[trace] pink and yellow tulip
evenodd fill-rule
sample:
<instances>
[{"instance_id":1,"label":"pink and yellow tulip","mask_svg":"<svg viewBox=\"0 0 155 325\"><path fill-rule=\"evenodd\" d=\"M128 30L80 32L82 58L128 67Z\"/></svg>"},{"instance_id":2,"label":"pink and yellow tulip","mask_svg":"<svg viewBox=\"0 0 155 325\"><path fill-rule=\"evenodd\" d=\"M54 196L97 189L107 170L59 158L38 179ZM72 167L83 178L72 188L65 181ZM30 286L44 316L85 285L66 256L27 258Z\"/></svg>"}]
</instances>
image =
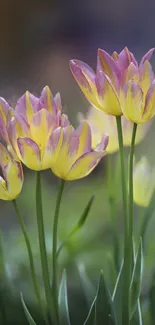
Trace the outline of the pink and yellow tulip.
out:
<instances>
[{"instance_id":1,"label":"pink and yellow tulip","mask_svg":"<svg viewBox=\"0 0 155 325\"><path fill-rule=\"evenodd\" d=\"M52 161L51 168L54 174L62 179L67 180L73 180L82 178L90 174L93 169L94 169L101 159L106 153L105 149L106 149L108 142L108 136L104 136L101 141L94 150L92 149L91 136L91 131L89 126L87 122L83 122L76 130L70 125L64 128L59 128L54 131L51 136L49 144L52 149Z\"/></svg>"},{"instance_id":2,"label":"pink and yellow tulip","mask_svg":"<svg viewBox=\"0 0 155 325\"><path fill-rule=\"evenodd\" d=\"M20 162L14 159L8 150L1 144L0 145L0 165L2 173L2 176L0 176L0 199L5 200L12 200L16 198L19 194L21 191L23 184L24 177L23 174L22 166Z\"/></svg>"},{"instance_id":3,"label":"pink and yellow tulip","mask_svg":"<svg viewBox=\"0 0 155 325\"><path fill-rule=\"evenodd\" d=\"M138 64L133 54L125 47L119 55L116 51L111 56L106 52L100 49L98 51L98 60L96 73L86 64L77 60L71 60L70 64L71 70L79 86L90 103L107 114L117 116L124 114L127 119L136 123L144 123L150 119L155 115L155 107L154 103L155 99L155 84L153 71L149 61L154 50L152 49L144 55L139 65Z\"/></svg>"},{"instance_id":4,"label":"pink and yellow tulip","mask_svg":"<svg viewBox=\"0 0 155 325\"><path fill-rule=\"evenodd\" d=\"M61 101L59 93L54 98L49 88L45 87L42 92L40 98L36 97L27 91L18 101L15 109L9 109L10 120L9 118L6 126L9 142L19 159L29 168L35 170L44 170L50 168L51 164L52 156L52 148L50 148L50 138L53 131L59 127L66 127L69 123L67 116L61 113ZM5 122L4 127L5 129Z\"/></svg>"}]
</instances>

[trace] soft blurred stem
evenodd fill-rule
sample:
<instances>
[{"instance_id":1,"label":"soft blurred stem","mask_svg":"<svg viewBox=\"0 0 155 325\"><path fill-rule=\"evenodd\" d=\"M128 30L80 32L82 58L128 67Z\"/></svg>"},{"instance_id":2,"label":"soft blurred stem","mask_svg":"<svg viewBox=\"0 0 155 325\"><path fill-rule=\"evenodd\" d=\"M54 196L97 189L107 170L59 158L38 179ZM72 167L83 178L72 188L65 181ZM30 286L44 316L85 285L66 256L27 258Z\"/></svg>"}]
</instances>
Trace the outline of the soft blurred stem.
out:
<instances>
[{"instance_id":1,"label":"soft blurred stem","mask_svg":"<svg viewBox=\"0 0 155 325\"><path fill-rule=\"evenodd\" d=\"M155 190L152 196L151 201L149 205L148 209L146 209L144 215L143 214L143 219L140 230L139 239L141 236L143 244L143 249L145 249L145 237L147 230L148 225L150 221L150 220L155 212Z\"/></svg>"},{"instance_id":2,"label":"soft blurred stem","mask_svg":"<svg viewBox=\"0 0 155 325\"><path fill-rule=\"evenodd\" d=\"M128 308L127 313L128 317L127 321L127 325L129 324L129 293L131 277L132 265L132 254L133 240L133 236L134 216L134 210L133 191L133 167L134 151L135 141L137 128L137 124L135 123L134 122L133 129L131 143L130 149L129 162L129 226L128 245L127 255L128 257L128 270L126 276L127 286L127 290L126 297L128 304Z\"/></svg>"},{"instance_id":3,"label":"soft blurred stem","mask_svg":"<svg viewBox=\"0 0 155 325\"><path fill-rule=\"evenodd\" d=\"M33 257L33 255L30 242L25 225L22 217L18 208L16 200L14 200L12 201L17 217L19 222L22 230L27 248L29 258L30 268L32 279L36 296L39 306L41 309L42 314L44 319L47 325L48 323L45 311L42 302L39 287L36 274Z\"/></svg>"},{"instance_id":4,"label":"soft blurred stem","mask_svg":"<svg viewBox=\"0 0 155 325\"><path fill-rule=\"evenodd\" d=\"M0 231L0 279L1 283L0 286L0 303L1 313L2 319L1 319L4 324L7 324L7 317L6 308L5 297L5 293L7 282L7 277L5 265L3 249L3 238L1 230Z\"/></svg>"},{"instance_id":5,"label":"soft blurred stem","mask_svg":"<svg viewBox=\"0 0 155 325\"><path fill-rule=\"evenodd\" d=\"M2 233L0 229L0 275L3 279L3 282L5 278L5 281L7 277L6 275L6 271L4 259L3 248L3 246Z\"/></svg>"},{"instance_id":6,"label":"soft blurred stem","mask_svg":"<svg viewBox=\"0 0 155 325\"><path fill-rule=\"evenodd\" d=\"M122 310L122 325L129 325L129 319L128 310L129 310L128 306L128 302L127 298L128 288L126 279L126 275L128 271L128 260L127 256L128 240L128 218L127 193L126 174L124 156L123 138L121 121L121 117L117 116L116 118L118 135L119 149L120 156L121 170L122 193L123 200L123 204L124 212L123 210L124 222L124 258L123 277L123 288L122 305L123 303Z\"/></svg>"},{"instance_id":7,"label":"soft blurred stem","mask_svg":"<svg viewBox=\"0 0 155 325\"><path fill-rule=\"evenodd\" d=\"M52 320L52 296L50 284L50 278L48 266L47 253L46 249L45 236L44 224L43 215L42 200L41 181L40 172L38 171L36 171L36 206L37 224L38 228L39 244L41 260L42 272L44 286L47 304L49 313L50 313L51 318Z\"/></svg>"},{"instance_id":8,"label":"soft blurred stem","mask_svg":"<svg viewBox=\"0 0 155 325\"><path fill-rule=\"evenodd\" d=\"M108 195L108 199L110 210L111 221L112 235L112 240L114 259L115 267L117 272L119 272L120 267L119 258L119 242L117 233L116 228L116 198L117 192L116 194L117 182L116 175L118 171L118 166L116 168L116 172L115 176L112 172L113 171L111 158L113 157L109 154L108 156L107 154L107 172L108 170L107 177L107 184L108 192L107 190ZM116 165L118 165L119 164L117 162Z\"/></svg>"},{"instance_id":9,"label":"soft blurred stem","mask_svg":"<svg viewBox=\"0 0 155 325\"><path fill-rule=\"evenodd\" d=\"M63 191L64 189L65 181L61 179L61 181L57 197L55 211L53 225L53 242L52 267L53 271L52 286L53 295L54 305L55 311L56 325L59 325L59 315L58 296L58 290L57 267L57 241L58 225L58 221L60 208Z\"/></svg>"}]
</instances>

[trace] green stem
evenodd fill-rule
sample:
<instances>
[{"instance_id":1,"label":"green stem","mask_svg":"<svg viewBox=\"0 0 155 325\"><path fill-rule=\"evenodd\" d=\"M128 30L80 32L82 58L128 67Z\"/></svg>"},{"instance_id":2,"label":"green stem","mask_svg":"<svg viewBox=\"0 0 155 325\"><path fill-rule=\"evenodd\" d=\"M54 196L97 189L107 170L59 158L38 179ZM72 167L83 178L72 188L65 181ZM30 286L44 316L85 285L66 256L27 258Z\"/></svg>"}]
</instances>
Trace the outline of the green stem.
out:
<instances>
[{"instance_id":1,"label":"green stem","mask_svg":"<svg viewBox=\"0 0 155 325\"><path fill-rule=\"evenodd\" d=\"M125 239L127 243L128 231L128 217L127 194L127 193L126 174L124 156L123 138L122 130L121 119L121 117L119 116L116 117L118 135L119 149L120 157L121 169L121 173L122 191L123 202L124 212L124 225Z\"/></svg>"},{"instance_id":2,"label":"green stem","mask_svg":"<svg viewBox=\"0 0 155 325\"><path fill-rule=\"evenodd\" d=\"M43 308L41 297L38 283L36 273L34 264L33 255L30 242L26 229L23 219L18 208L16 200L14 200L12 201L17 217L19 222L24 236L25 241L27 248L29 258L30 268L32 279L36 296L37 300L42 312L42 314L46 323L47 325L48 323L45 312L44 307Z\"/></svg>"},{"instance_id":3,"label":"green stem","mask_svg":"<svg viewBox=\"0 0 155 325\"><path fill-rule=\"evenodd\" d=\"M128 321L128 307L127 294L128 290L126 278L126 275L128 271L128 261L127 257L128 239L128 208L127 203L128 205L127 197L127 193L126 174L124 156L123 137L122 131L121 118L119 115L116 119L118 135L119 149L120 156L121 170L121 176L122 190L123 204L124 228L124 257L123 276L123 286L122 305L122 325L129 325L127 319Z\"/></svg>"},{"instance_id":4,"label":"green stem","mask_svg":"<svg viewBox=\"0 0 155 325\"><path fill-rule=\"evenodd\" d=\"M41 261L42 273L44 286L47 304L49 313L50 313L51 318L52 320L52 313L51 308L52 310L52 305L53 301L52 300L52 296L50 284L50 278L48 264L46 247L45 238L44 222L43 217L42 198L41 184L41 180L40 173L38 170L36 173L36 206L37 224L38 228L39 244Z\"/></svg>"},{"instance_id":5,"label":"green stem","mask_svg":"<svg viewBox=\"0 0 155 325\"><path fill-rule=\"evenodd\" d=\"M59 325L59 312L58 299L58 295L57 270L57 241L58 225L58 221L60 208L62 196L64 188L65 182L64 180L61 180L60 187L58 193L55 210L53 226L53 248L52 261L53 275L53 279L52 283L53 295L55 311L56 325Z\"/></svg>"},{"instance_id":6,"label":"green stem","mask_svg":"<svg viewBox=\"0 0 155 325\"><path fill-rule=\"evenodd\" d=\"M117 161L115 170L115 174L112 173L113 169L112 160L111 161L112 156L108 154L107 159L107 189L108 199L110 210L111 223L112 231L112 239L113 251L115 267L116 271L120 272L119 271L120 267L119 258L119 251L120 253L119 245L118 234L116 230L116 222L117 218L116 211L117 200L116 198L117 194L116 191L117 187L118 161Z\"/></svg>"},{"instance_id":7,"label":"green stem","mask_svg":"<svg viewBox=\"0 0 155 325\"><path fill-rule=\"evenodd\" d=\"M137 125L138 124L134 123L133 128L131 143L130 149L129 162L129 225L128 244L127 257L128 265L128 269L126 275L126 291L127 289L126 295L127 303L128 309L127 307L124 323L128 325L130 322L129 318L130 318L129 312L130 298L129 294L130 292L130 284L132 268L132 254L133 240L133 236L134 216L134 210L133 191L133 166L134 150L137 127ZM126 319L126 323L125 321Z\"/></svg>"}]
</instances>

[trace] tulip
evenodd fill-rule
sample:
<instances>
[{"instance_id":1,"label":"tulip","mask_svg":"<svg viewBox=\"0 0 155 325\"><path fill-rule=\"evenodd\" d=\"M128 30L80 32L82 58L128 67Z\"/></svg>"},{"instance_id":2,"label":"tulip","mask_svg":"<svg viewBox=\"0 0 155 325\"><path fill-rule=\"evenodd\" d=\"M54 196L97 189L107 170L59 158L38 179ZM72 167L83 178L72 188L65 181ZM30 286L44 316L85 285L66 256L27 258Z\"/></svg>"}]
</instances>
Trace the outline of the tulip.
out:
<instances>
[{"instance_id":1,"label":"tulip","mask_svg":"<svg viewBox=\"0 0 155 325\"><path fill-rule=\"evenodd\" d=\"M85 118L84 115L80 113L78 115L80 122L85 121L87 121L90 126L91 130L92 138L92 147L95 148L97 144L102 140L103 135L107 133L109 136L109 140L108 144L107 149L106 148L107 153L111 153L115 152L120 149L119 148L117 133L117 129L116 120L114 116L111 116L106 114L102 111L98 110L93 106L91 106ZM127 120L123 115L122 118L122 122L123 134L124 146L130 146L133 126L132 122ZM138 129L137 130L136 139L135 143L138 144L144 138L148 131L151 125L151 121L149 121L145 124L139 125Z\"/></svg>"},{"instance_id":2,"label":"tulip","mask_svg":"<svg viewBox=\"0 0 155 325\"><path fill-rule=\"evenodd\" d=\"M52 159L51 150L49 146L49 139L53 131L59 127L66 127L69 123L67 116L61 113L61 101L59 93L54 98L48 87L45 87L42 92L40 98L36 97L27 91L18 101L15 109L9 109L10 119L7 124L7 130L8 134L9 142L19 159L29 168L35 170L44 170L50 168Z\"/></svg>"},{"instance_id":3,"label":"tulip","mask_svg":"<svg viewBox=\"0 0 155 325\"><path fill-rule=\"evenodd\" d=\"M151 167L146 157L142 157L138 163L134 166L133 179L134 198L134 202L138 205L140 206L147 207L149 204L151 200L153 193L155 189L155 168L151 168Z\"/></svg>"},{"instance_id":4,"label":"tulip","mask_svg":"<svg viewBox=\"0 0 155 325\"><path fill-rule=\"evenodd\" d=\"M105 135L98 146L93 150L91 140L91 131L89 126L87 122L83 122L76 130L70 125L64 128L59 128L54 131L51 136L49 146L53 147L52 152L52 161L51 168L54 174L62 179L67 180L73 180L82 178L90 174L102 158L106 153L105 149L106 149L108 142L108 136Z\"/></svg>"},{"instance_id":5,"label":"tulip","mask_svg":"<svg viewBox=\"0 0 155 325\"><path fill-rule=\"evenodd\" d=\"M154 74L151 66L148 60L150 59L154 49L152 49L144 55L139 65L138 64L133 54L126 48L118 55L116 51L111 56L106 52L100 49L98 51L98 60L96 73L86 64L77 60L71 60L70 65L73 75L88 101L97 108L109 115L120 116L124 114L127 119L137 124L144 123L153 117L155 113L154 98L155 100L155 87Z\"/></svg>"},{"instance_id":6,"label":"tulip","mask_svg":"<svg viewBox=\"0 0 155 325\"><path fill-rule=\"evenodd\" d=\"M0 176L0 199L5 200L13 200L18 196L21 191L23 184L24 177L23 174L22 166L20 162L15 160L7 149L1 144L0 145L0 165L2 173L2 176Z\"/></svg>"}]
</instances>

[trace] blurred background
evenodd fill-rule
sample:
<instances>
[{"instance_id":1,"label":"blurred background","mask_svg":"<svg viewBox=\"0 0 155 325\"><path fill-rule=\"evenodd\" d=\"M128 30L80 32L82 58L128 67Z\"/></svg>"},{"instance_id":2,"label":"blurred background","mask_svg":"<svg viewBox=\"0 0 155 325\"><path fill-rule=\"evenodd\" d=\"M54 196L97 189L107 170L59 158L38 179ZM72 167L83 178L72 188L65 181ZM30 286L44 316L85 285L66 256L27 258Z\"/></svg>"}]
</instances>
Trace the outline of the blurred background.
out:
<instances>
[{"instance_id":1,"label":"blurred background","mask_svg":"<svg viewBox=\"0 0 155 325\"><path fill-rule=\"evenodd\" d=\"M155 2L151 0L139 0L135 1L111 0L107 1L93 0L80 0L76 1L66 0L26 0L0 0L0 96L5 97L12 105L27 89L38 96L45 85L49 85L54 95L58 90L62 97L64 111L68 114L73 124L77 125L77 112L86 112L89 106L76 84L69 69L69 60L75 58L85 61L95 69L97 48L103 48L111 53L115 50L119 52L126 44L139 60L146 51L155 45ZM70 243L62 253L60 260L60 270L67 267L69 292L70 296L69 300L72 312L71 317L73 324L82 324L87 314L87 297L82 296L82 285L80 281L80 273L85 271L92 283L92 293L97 282L101 267L112 290L116 276L112 260L112 235L109 203L107 199L107 186L106 171L107 159L105 158L92 175L81 181L67 184L62 204L59 231L59 238L60 242L66 237L78 219L92 194L95 194L95 200L89 217L83 229ZM11 203L5 202L0 202L0 225L3 239L4 257L9 278L9 283L1 283L1 302L6 319L6 324L27 324L26 320L21 307L19 292L23 292L26 301L35 318L39 322L38 312L32 286L27 254L24 241ZM25 181L23 190L18 202L28 228L34 252L38 275L41 284L41 275L38 245L36 233L35 208L35 181L33 173L25 169ZM155 223L152 218L148 231L148 249L145 257L147 266L144 276L142 297L145 325L153 324L154 314L153 304L155 297L154 289L155 249L153 240ZM43 194L47 244L49 256L51 262L51 244L52 220L58 186L58 180L49 172L43 173ZM155 153L153 143L155 134L153 124L144 142L137 146L137 156L147 155L151 163L154 164ZM115 222L115 228L120 235L120 244L122 240L121 196L118 185L118 211ZM112 163L112 171L115 172L115 162L117 154L112 154L110 158ZM135 208L137 220L144 212ZM78 302L81 309L80 314L76 307ZM155 55L151 61L155 68Z\"/></svg>"}]
</instances>

